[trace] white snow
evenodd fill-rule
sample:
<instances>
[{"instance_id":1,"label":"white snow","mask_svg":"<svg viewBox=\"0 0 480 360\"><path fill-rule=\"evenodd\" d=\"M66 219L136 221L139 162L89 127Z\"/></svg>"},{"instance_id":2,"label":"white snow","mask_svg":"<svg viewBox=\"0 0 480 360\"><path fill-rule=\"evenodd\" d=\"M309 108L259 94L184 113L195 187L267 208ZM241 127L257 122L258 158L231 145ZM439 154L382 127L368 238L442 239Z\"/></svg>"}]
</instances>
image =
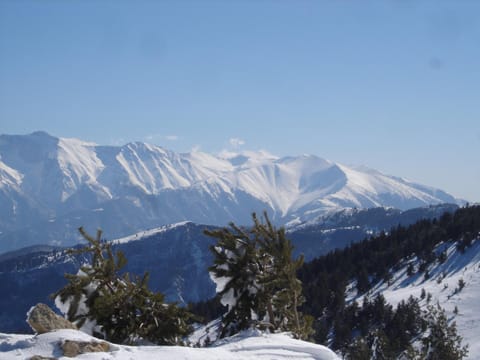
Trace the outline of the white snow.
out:
<instances>
[{"instance_id":1,"label":"white snow","mask_svg":"<svg viewBox=\"0 0 480 360\"><path fill-rule=\"evenodd\" d=\"M173 346L133 346L111 345L111 352L88 353L79 356L75 359L104 360L130 360L134 359L143 360L155 360L159 359L178 360L236 360L251 359L274 360L290 359L331 360L339 359L333 352L324 346L293 339L286 334L263 334L259 332L245 332L224 340L206 348L200 348ZM71 358L62 356L62 352L59 344L66 340L86 341L99 340L76 330L60 330L40 335L26 335L0 334L0 359L7 360L27 359L35 355L50 357L66 360Z\"/></svg>"},{"instance_id":2,"label":"white snow","mask_svg":"<svg viewBox=\"0 0 480 360\"><path fill-rule=\"evenodd\" d=\"M16 187L20 186L21 182L22 182L23 176L20 172L8 166L0 160L0 188L5 187Z\"/></svg>"},{"instance_id":3,"label":"white snow","mask_svg":"<svg viewBox=\"0 0 480 360\"><path fill-rule=\"evenodd\" d=\"M159 233L163 233L172 229L183 226L189 223L189 221L183 221L179 222L143 231L124 237L110 241L114 244L122 244L130 242L139 240L143 238L152 236Z\"/></svg>"},{"instance_id":4,"label":"white snow","mask_svg":"<svg viewBox=\"0 0 480 360\"><path fill-rule=\"evenodd\" d=\"M62 201L64 201L75 192L82 183L92 184L96 182L98 176L105 166L97 156L95 150L95 144L73 139L60 138L58 144L58 153L57 158L60 168L65 176L63 181L64 187L62 195Z\"/></svg>"}]
</instances>

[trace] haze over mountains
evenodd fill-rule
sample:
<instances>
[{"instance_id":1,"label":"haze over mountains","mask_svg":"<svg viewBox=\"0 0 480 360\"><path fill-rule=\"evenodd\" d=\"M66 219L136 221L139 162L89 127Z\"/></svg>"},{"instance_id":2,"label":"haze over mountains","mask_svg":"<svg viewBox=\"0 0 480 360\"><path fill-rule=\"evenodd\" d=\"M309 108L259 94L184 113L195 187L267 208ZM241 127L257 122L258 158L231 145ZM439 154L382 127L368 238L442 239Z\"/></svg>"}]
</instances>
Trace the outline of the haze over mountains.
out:
<instances>
[{"instance_id":1,"label":"haze over mountains","mask_svg":"<svg viewBox=\"0 0 480 360\"><path fill-rule=\"evenodd\" d=\"M363 208L381 206L403 209L440 203L458 203L459 200L441 190L418 184L363 167L348 167L311 155L278 158L265 152L230 153L216 156L202 152L176 153L157 146L139 142L118 146L101 146L75 139L57 138L43 132L36 132L29 135L0 135L0 252L40 243L63 245L75 244L79 238L77 231L78 226L102 228L110 239L126 235L149 228L185 220L214 225L224 225L231 221L241 224L249 224L251 212L266 210L277 224L310 220L327 212L347 207Z\"/></svg>"},{"instance_id":2,"label":"haze over mountains","mask_svg":"<svg viewBox=\"0 0 480 360\"><path fill-rule=\"evenodd\" d=\"M101 146L75 139L56 138L42 131L27 135L0 135L0 252L35 244L73 245L78 241L77 227L82 226L93 229L100 227L110 239L127 235L144 229L186 220L204 224L224 225L231 221L241 224L250 224L250 212L267 210L273 221L279 224L305 222L329 212L347 208L391 207L403 209L442 203L461 203L459 199L441 190L408 181L399 177L389 176L365 167L349 167L311 155L279 158L265 152L225 153L219 156L195 151L179 154L161 147L139 142L118 146Z\"/></svg>"}]
</instances>

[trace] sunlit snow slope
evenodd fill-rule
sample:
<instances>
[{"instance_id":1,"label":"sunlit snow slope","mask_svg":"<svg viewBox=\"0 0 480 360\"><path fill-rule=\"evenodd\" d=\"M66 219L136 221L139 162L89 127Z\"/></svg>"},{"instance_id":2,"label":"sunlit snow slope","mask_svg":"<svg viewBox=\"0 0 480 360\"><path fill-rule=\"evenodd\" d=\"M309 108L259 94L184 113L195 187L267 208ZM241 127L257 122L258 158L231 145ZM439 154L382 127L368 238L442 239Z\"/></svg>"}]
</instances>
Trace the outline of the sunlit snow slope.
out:
<instances>
[{"instance_id":1,"label":"sunlit snow slope","mask_svg":"<svg viewBox=\"0 0 480 360\"><path fill-rule=\"evenodd\" d=\"M469 344L469 359L480 359L480 237L478 237L470 247L463 253L457 250L455 243L444 243L436 248L437 253L446 250L447 258L443 264L436 262L428 268L429 278L425 278L424 273L417 273L412 276L407 276L407 268L409 263L413 263L418 270L419 262L417 258L413 258L403 263L399 270L393 273L393 277L389 284L382 282L376 285L370 292L372 298L379 293L383 294L388 302L395 306L402 300L407 300L410 295L420 299L423 288L426 294L431 294L430 304L438 303L446 310L449 320L456 322L458 332L463 338L463 344ZM362 304L362 296L358 297L354 293L350 293L350 300L356 299ZM459 290L459 282L461 278L465 283L465 287ZM427 306L427 297L419 302L423 307ZM456 306L458 310L458 314L453 313Z\"/></svg>"}]
</instances>

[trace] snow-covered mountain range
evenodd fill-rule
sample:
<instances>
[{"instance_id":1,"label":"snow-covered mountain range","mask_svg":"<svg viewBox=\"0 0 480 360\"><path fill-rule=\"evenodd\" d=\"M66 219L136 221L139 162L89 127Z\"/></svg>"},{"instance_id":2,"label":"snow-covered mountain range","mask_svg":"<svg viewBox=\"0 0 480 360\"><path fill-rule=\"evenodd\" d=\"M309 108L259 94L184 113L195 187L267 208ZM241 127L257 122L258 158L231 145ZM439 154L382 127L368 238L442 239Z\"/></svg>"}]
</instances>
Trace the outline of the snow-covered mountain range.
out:
<instances>
[{"instance_id":1,"label":"snow-covered mountain range","mask_svg":"<svg viewBox=\"0 0 480 360\"><path fill-rule=\"evenodd\" d=\"M38 243L69 245L76 243L79 238L76 229L80 226L101 227L110 238L123 236L152 227L186 220L202 223L224 225L231 221L241 224L249 224L251 212L267 210L275 223L295 223L309 220L333 210L349 207L364 208L382 206L404 209L438 203L459 203L458 199L443 191L363 167L349 167L311 155L278 158L265 152L225 153L217 156L197 151L180 154L149 144L137 142L119 146L101 146L75 139L57 138L43 132L36 132L29 135L0 135L0 252Z\"/></svg>"}]
</instances>

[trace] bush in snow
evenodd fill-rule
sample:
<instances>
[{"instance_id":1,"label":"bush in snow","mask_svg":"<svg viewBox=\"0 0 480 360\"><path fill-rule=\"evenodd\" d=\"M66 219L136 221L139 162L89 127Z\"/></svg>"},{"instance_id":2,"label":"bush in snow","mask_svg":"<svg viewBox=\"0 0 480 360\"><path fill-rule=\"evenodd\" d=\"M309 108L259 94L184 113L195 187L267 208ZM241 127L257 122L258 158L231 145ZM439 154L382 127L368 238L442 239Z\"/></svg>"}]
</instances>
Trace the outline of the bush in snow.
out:
<instances>
[{"instance_id":1,"label":"bush in snow","mask_svg":"<svg viewBox=\"0 0 480 360\"><path fill-rule=\"evenodd\" d=\"M254 224L251 229L242 229L231 223L229 228L204 232L208 235L218 239L217 244L211 247L214 257L214 265L209 268L212 279L215 281L222 304L229 308L223 318L223 326L221 337L231 335L241 330L253 327L275 331L291 331L297 338L307 339L311 334L312 318L304 316L298 311L298 307L304 302L301 283L297 277L297 271L303 263L303 257L293 260L292 255L293 246L285 236L285 229L275 229L264 212L264 222L260 221L254 213L252 216Z\"/></svg>"},{"instance_id":2,"label":"bush in snow","mask_svg":"<svg viewBox=\"0 0 480 360\"><path fill-rule=\"evenodd\" d=\"M111 243L101 241L101 231L97 231L97 237L93 238L80 227L79 231L89 244L83 248L69 251L73 254L87 253L91 255L91 263L84 265L76 275L70 274L65 275L69 282L66 286L53 295L57 306L66 316L70 321L74 323L83 331L116 343L126 343L130 344L142 341L147 341L158 344L179 344L182 338L190 332L188 322L190 315L186 310L173 304L166 304L162 293L154 293L147 288L148 274L141 277L132 277L127 273L120 275L120 270L125 266L127 261L123 253L117 252L114 256Z\"/></svg>"}]
</instances>

